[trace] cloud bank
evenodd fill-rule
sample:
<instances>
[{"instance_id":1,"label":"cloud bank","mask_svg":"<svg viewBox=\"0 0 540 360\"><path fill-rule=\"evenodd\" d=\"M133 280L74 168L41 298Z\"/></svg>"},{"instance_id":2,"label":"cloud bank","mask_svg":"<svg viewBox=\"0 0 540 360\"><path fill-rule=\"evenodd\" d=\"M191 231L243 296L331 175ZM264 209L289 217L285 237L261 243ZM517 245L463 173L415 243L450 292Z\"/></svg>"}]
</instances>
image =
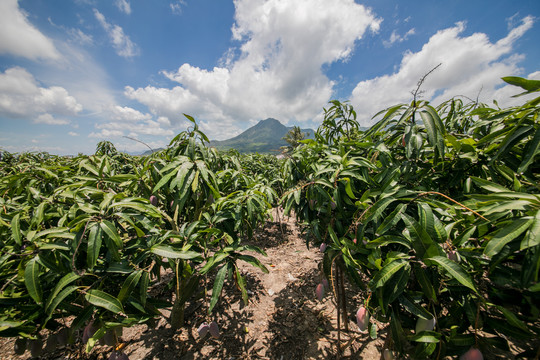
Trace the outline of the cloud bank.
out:
<instances>
[{"instance_id":1,"label":"cloud bank","mask_svg":"<svg viewBox=\"0 0 540 360\"><path fill-rule=\"evenodd\" d=\"M72 116L78 114L83 108L72 95L71 96L65 88L57 86L46 87L40 87L34 77L26 70L20 67L13 67L0 74L0 115L15 119L31 119L37 123L42 123L52 125L64 125L70 123L61 116ZM59 115L62 118L54 118Z\"/></svg>"},{"instance_id":2,"label":"cloud bank","mask_svg":"<svg viewBox=\"0 0 540 360\"><path fill-rule=\"evenodd\" d=\"M461 36L466 27L462 21L450 28L438 31L418 52L407 51L403 57L398 71L392 74L378 77L360 82L352 91L351 102L361 117L362 125L372 125L371 117L379 111L389 106L412 101L411 91L415 89L418 81L421 77L440 63L442 64L438 69L428 76L422 87L423 98L437 104L454 96L461 95L474 99L479 95L479 101L490 102L494 99L499 100L501 105L511 105L506 97L501 96L513 90L498 89L503 83L501 77L519 74L521 71L518 65L523 56L512 53L514 43L533 25L533 18L529 16L522 19L520 25L510 30L507 36L492 43L485 33L475 33L469 36Z\"/></svg>"},{"instance_id":3,"label":"cloud bank","mask_svg":"<svg viewBox=\"0 0 540 360\"><path fill-rule=\"evenodd\" d=\"M55 60L60 58L60 55L56 49L52 41L44 35L29 22L25 13L19 8L17 0L2 0L0 3L0 54L8 54L27 58L32 60L45 59L51 59Z\"/></svg>"},{"instance_id":4,"label":"cloud bank","mask_svg":"<svg viewBox=\"0 0 540 360\"><path fill-rule=\"evenodd\" d=\"M375 17L369 9L350 0L300 0L291 1L270 0L236 0L235 22L232 29L233 39L240 45L230 49L224 57L221 65L209 70L186 64L181 65L175 72L163 71L162 74L172 81L179 84L171 88L162 88L151 86L136 89L127 85L124 95L147 106L153 114L175 121L185 112L203 120L202 128L215 138L226 138L234 135L249 122L272 116L287 121L301 122L314 119L332 95L334 83L323 73L323 67L337 61L346 61L353 53L355 42L363 37L368 30L378 31L381 20ZM224 131L216 132L216 124Z\"/></svg>"}]
</instances>

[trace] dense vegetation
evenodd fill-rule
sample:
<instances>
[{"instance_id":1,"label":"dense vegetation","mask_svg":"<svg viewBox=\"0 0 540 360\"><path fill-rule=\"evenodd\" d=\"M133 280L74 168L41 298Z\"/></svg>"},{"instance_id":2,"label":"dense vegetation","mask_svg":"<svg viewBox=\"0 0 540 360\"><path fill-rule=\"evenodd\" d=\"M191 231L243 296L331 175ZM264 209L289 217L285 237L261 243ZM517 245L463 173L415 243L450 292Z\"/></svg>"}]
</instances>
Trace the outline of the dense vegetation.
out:
<instances>
[{"instance_id":1,"label":"dense vegetation","mask_svg":"<svg viewBox=\"0 0 540 360\"><path fill-rule=\"evenodd\" d=\"M437 107L418 99L381 111L374 126L362 132L350 104L333 101L314 140L305 140L281 162L272 156L219 152L205 145L208 140L192 119L195 130L177 135L167 149L145 157L133 157L117 152L111 143L101 142L94 155L69 158L40 154L3 154L0 164L0 305L0 336L17 337L17 352L29 348L34 356L41 351L40 329L49 329L47 347L81 339L89 352L98 340L115 346L118 329L140 323L152 323L162 308L172 309L170 321L173 328L183 327L185 302L202 296L208 316L199 332L219 336L219 328L211 315L226 281L234 281L247 302L247 286L236 264L241 260L265 270L252 251L264 256L264 251L243 243L268 217L269 209L280 204L306 226L306 244L318 246L324 254L318 295L324 287L334 294L344 327L351 313L357 314L358 326L375 338L380 325L389 324L384 357L439 358L498 348L507 350L511 341L531 342L539 337L540 271L540 96L517 107L501 109L455 97ZM174 273L167 302L150 296L149 290L159 282L163 269ZM346 309L345 289L356 289L365 300L354 309ZM509 77L505 80L532 92L540 90L539 82ZM533 348L523 357L535 357Z\"/></svg>"}]
</instances>

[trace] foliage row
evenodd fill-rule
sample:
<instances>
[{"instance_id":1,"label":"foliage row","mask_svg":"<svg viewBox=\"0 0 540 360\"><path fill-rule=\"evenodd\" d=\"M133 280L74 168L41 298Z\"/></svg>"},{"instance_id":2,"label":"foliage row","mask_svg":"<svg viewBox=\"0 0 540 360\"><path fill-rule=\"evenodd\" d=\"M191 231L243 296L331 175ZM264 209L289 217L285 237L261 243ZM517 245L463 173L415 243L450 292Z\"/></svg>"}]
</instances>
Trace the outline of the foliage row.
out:
<instances>
[{"instance_id":1,"label":"foliage row","mask_svg":"<svg viewBox=\"0 0 540 360\"><path fill-rule=\"evenodd\" d=\"M71 341L78 341L81 333L89 351L98 340L120 328L139 323L151 323L161 315L160 308L172 309L170 321L173 328L183 327L185 303L190 299L204 298L209 317L220 296L222 288L227 277L236 283L247 302L246 283L237 266L237 260L245 261L267 271L256 257L246 254L247 249L265 255L259 248L241 244L241 238L249 237L257 226L266 220L268 211L277 198L270 173L279 171L277 160L272 156L253 155L241 157L236 153L221 154L203 145L209 140L198 129L193 119L188 117L194 124L194 131L181 133L173 139L167 150L148 157L134 157L119 153L110 142L99 142L95 155L70 158L51 156L47 154L3 154L0 187L1 196L0 235L0 336L15 336L39 342L39 331L46 328L65 337L67 318L72 317L67 335ZM168 271L175 276L167 285L171 296L164 300L149 294L162 281L161 276ZM215 282L211 284L208 273L217 273ZM213 287L211 298L206 299L208 285Z\"/></svg>"},{"instance_id":2,"label":"foliage row","mask_svg":"<svg viewBox=\"0 0 540 360\"><path fill-rule=\"evenodd\" d=\"M340 273L344 274L362 290L365 308L372 317L368 324L370 336L376 337L377 323L389 324L388 349L413 358L437 358L460 354L473 347L490 352L497 348L509 350L508 341L532 341L539 338L540 284L538 280L540 265L540 96L517 107L499 109L475 102L467 103L456 97L435 108L424 100L395 106L378 113L379 121L366 132L359 131L355 112L350 105L333 101L316 135L317 141L305 141L284 164L285 183L289 189L283 196L285 211L292 212L308 226L314 244L324 251L323 270L338 298L338 308L346 306L340 300ZM524 87L528 93L540 90L540 82L516 78L504 78L508 82ZM366 310L360 309L359 328L363 327ZM523 357L535 357L534 349Z\"/></svg>"}]
</instances>

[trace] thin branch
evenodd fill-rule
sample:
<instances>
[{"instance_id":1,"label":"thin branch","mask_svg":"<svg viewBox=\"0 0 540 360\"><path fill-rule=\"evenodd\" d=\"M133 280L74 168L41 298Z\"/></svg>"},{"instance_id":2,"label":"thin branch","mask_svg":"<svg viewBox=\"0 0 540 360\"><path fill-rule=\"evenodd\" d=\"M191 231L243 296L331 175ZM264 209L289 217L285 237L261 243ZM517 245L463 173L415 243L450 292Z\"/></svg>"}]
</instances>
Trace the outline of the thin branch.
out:
<instances>
[{"instance_id":1,"label":"thin branch","mask_svg":"<svg viewBox=\"0 0 540 360\"><path fill-rule=\"evenodd\" d=\"M144 145L149 148L152 153L154 153L154 151L149 145L142 141L128 136L123 136L123 137L131 140L134 141L138 142Z\"/></svg>"},{"instance_id":2,"label":"thin branch","mask_svg":"<svg viewBox=\"0 0 540 360\"><path fill-rule=\"evenodd\" d=\"M426 78L432 73L439 67L443 64L441 63L438 64L438 65L433 68L428 72L421 77L417 84L417 88L412 92L414 99L413 99L416 106L416 101L417 97L421 92L420 93L420 88L423 84Z\"/></svg>"}]
</instances>

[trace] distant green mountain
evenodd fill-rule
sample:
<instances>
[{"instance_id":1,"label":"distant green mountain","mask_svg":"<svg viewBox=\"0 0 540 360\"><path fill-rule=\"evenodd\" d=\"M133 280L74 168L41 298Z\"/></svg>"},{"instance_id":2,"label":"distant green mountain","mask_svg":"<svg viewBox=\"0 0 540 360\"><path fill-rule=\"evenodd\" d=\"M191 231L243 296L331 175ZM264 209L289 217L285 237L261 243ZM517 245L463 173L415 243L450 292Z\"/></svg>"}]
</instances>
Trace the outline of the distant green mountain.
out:
<instances>
[{"instance_id":1,"label":"distant green mountain","mask_svg":"<svg viewBox=\"0 0 540 360\"><path fill-rule=\"evenodd\" d=\"M280 151L280 147L288 145L283 138L293 127L286 127L279 121L273 118L269 118L265 120L262 120L257 124L235 137L230 139L221 141L213 140L210 142L209 146L215 147L220 150L235 149L243 153L253 152L264 153L276 153ZM307 134L306 138L314 139L314 130L310 129L302 129L302 132Z\"/></svg>"}]
</instances>

